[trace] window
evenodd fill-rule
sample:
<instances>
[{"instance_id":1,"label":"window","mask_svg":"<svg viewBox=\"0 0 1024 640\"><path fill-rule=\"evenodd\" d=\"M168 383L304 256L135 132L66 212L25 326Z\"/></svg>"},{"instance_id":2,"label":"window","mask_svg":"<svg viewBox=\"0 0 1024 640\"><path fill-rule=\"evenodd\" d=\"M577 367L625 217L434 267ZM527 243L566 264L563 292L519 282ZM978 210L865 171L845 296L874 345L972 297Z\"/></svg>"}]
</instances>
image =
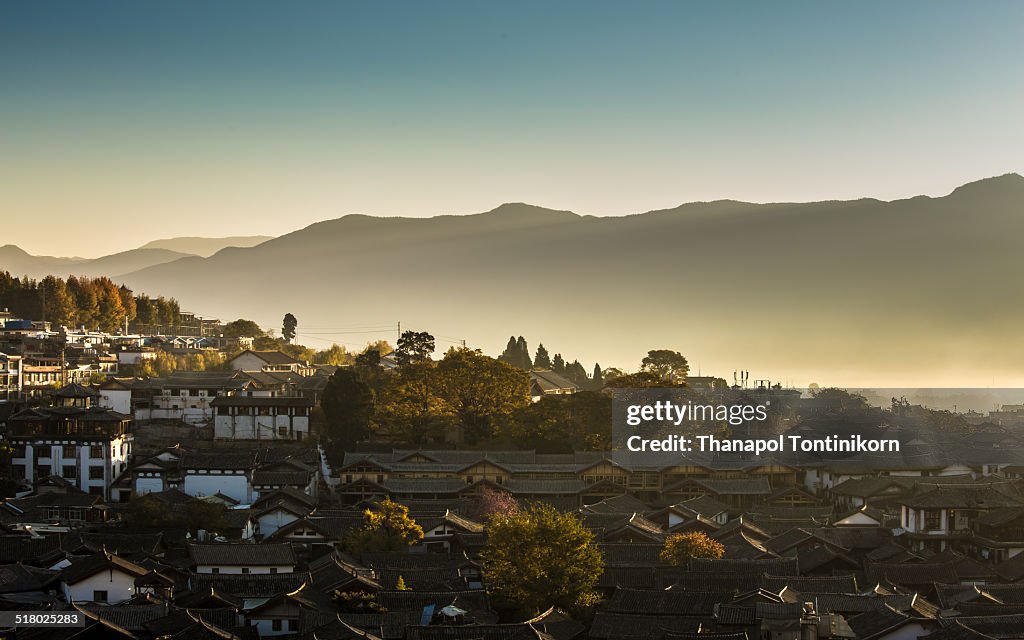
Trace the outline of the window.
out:
<instances>
[{"instance_id":1,"label":"window","mask_svg":"<svg viewBox=\"0 0 1024 640\"><path fill-rule=\"evenodd\" d=\"M271 567L270 570L269 570L271 574L276 574L278 570L276 567Z\"/></svg>"},{"instance_id":2,"label":"window","mask_svg":"<svg viewBox=\"0 0 1024 640\"><path fill-rule=\"evenodd\" d=\"M924 530L941 530L941 511L935 510L925 510L924 515Z\"/></svg>"},{"instance_id":3,"label":"window","mask_svg":"<svg viewBox=\"0 0 1024 640\"><path fill-rule=\"evenodd\" d=\"M104 449L103 445L91 445L89 449L89 456L93 458L100 458L100 459L104 457Z\"/></svg>"},{"instance_id":4,"label":"window","mask_svg":"<svg viewBox=\"0 0 1024 640\"><path fill-rule=\"evenodd\" d=\"M274 619L276 620L272 620L272 630L275 631L281 631L283 628L282 624L282 620L278 619Z\"/></svg>"},{"instance_id":5,"label":"window","mask_svg":"<svg viewBox=\"0 0 1024 640\"><path fill-rule=\"evenodd\" d=\"M62 477L66 479L72 479L76 478L76 466L64 466L62 472Z\"/></svg>"},{"instance_id":6,"label":"window","mask_svg":"<svg viewBox=\"0 0 1024 640\"><path fill-rule=\"evenodd\" d=\"M376 478L378 478L376 480L377 484L382 484L384 481L384 475L382 474L378 474Z\"/></svg>"},{"instance_id":7,"label":"window","mask_svg":"<svg viewBox=\"0 0 1024 640\"><path fill-rule=\"evenodd\" d=\"M469 484L473 484L473 482L474 480L472 475L468 475L467 477L466 475L466 483Z\"/></svg>"},{"instance_id":8,"label":"window","mask_svg":"<svg viewBox=\"0 0 1024 640\"><path fill-rule=\"evenodd\" d=\"M291 631L297 631L298 629L298 621L299 620L291 619L287 621L288 630Z\"/></svg>"},{"instance_id":9,"label":"window","mask_svg":"<svg viewBox=\"0 0 1024 640\"><path fill-rule=\"evenodd\" d=\"M288 427L286 426L279 426L278 429L278 436L281 437L286 437L288 434Z\"/></svg>"},{"instance_id":10,"label":"window","mask_svg":"<svg viewBox=\"0 0 1024 640\"><path fill-rule=\"evenodd\" d=\"M89 480L104 480L104 468L100 466L89 466Z\"/></svg>"},{"instance_id":11,"label":"window","mask_svg":"<svg viewBox=\"0 0 1024 640\"><path fill-rule=\"evenodd\" d=\"M77 447L74 445L63 445L62 457L66 459L77 457Z\"/></svg>"},{"instance_id":12,"label":"window","mask_svg":"<svg viewBox=\"0 0 1024 640\"><path fill-rule=\"evenodd\" d=\"M98 602L108 602L108 592L105 590L94 590L93 595L93 601Z\"/></svg>"},{"instance_id":13,"label":"window","mask_svg":"<svg viewBox=\"0 0 1024 640\"><path fill-rule=\"evenodd\" d=\"M350 474L346 474L345 477L345 484L349 484L353 482L353 476Z\"/></svg>"},{"instance_id":14,"label":"window","mask_svg":"<svg viewBox=\"0 0 1024 640\"><path fill-rule=\"evenodd\" d=\"M241 573L244 574L249 574L250 572L250 568L246 567L244 567L241 569Z\"/></svg>"},{"instance_id":15,"label":"window","mask_svg":"<svg viewBox=\"0 0 1024 640\"><path fill-rule=\"evenodd\" d=\"M212 567L211 569L211 573L214 574L219 574L220 572L220 568L218 567Z\"/></svg>"}]
</instances>

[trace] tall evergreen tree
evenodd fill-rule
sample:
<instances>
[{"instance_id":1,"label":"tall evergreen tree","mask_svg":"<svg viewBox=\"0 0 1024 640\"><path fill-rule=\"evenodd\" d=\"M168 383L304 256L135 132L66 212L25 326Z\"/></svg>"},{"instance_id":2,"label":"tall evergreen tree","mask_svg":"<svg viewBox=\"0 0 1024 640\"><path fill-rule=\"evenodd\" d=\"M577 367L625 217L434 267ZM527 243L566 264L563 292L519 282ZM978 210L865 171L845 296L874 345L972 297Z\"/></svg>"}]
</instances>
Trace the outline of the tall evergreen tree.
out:
<instances>
[{"instance_id":1,"label":"tall evergreen tree","mask_svg":"<svg viewBox=\"0 0 1024 640\"><path fill-rule=\"evenodd\" d=\"M550 369L552 365L549 353L542 343L538 346L533 363L534 368L543 369Z\"/></svg>"},{"instance_id":2,"label":"tall evergreen tree","mask_svg":"<svg viewBox=\"0 0 1024 640\"><path fill-rule=\"evenodd\" d=\"M592 377L591 378L591 387L595 389L600 389L603 385L604 381L602 369L598 363L595 363Z\"/></svg>"},{"instance_id":3,"label":"tall evergreen tree","mask_svg":"<svg viewBox=\"0 0 1024 640\"><path fill-rule=\"evenodd\" d=\"M295 316L289 312L283 318L282 335L286 341L291 342L296 336L296 331L298 322Z\"/></svg>"},{"instance_id":4,"label":"tall evergreen tree","mask_svg":"<svg viewBox=\"0 0 1024 640\"><path fill-rule=\"evenodd\" d=\"M565 363L560 353L556 353L552 361L552 370L556 372L561 374L565 372Z\"/></svg>"},{"instance_id":5,"label":"tall evergreen tree","mask_svg":"<svg viewBox=\"0 0 1024 640\"><path fill-rule=\"evenodd\" d=\"M523 336L519 336L517 340L516 349L516 361L515 366L528 371L532 368L532 360L529 353L529 349L526 341Z\"/></svg>"},{"instance_id":6,"label":"tall evergreen tree","mask_svg":"<svg viewBox=\"0 0 1024 640\"><path fill-rule=\"evenodd\" d=\"M517 366L517 356L518 344L514 335L509 338L506 348L497 359L513 366Z\"/></svg>"}]
</instances>

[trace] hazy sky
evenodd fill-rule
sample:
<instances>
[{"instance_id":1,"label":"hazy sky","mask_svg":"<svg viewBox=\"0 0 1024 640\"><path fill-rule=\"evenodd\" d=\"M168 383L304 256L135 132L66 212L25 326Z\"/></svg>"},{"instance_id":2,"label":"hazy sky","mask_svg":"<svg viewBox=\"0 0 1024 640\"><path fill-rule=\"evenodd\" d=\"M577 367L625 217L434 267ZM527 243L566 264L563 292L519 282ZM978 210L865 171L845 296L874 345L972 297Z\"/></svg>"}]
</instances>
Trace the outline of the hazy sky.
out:
<instances>
[{"instance_id":1,"label":"hazy sky","mask_svg":"<svg viewBox=\"0 0 1024 640\"><path fill-rule=\"evenodd\" d=\"M0 244L15 243L34 253L94 256L174 235L278 234L350 212L416 216L484 211L504 201L522 201L594 214L619 214L725 197L761 201L943 194L971 179L1024 169L1024 2L595 2L246 2L8 2L0 8Z\"/></svg>"}]
</instances>

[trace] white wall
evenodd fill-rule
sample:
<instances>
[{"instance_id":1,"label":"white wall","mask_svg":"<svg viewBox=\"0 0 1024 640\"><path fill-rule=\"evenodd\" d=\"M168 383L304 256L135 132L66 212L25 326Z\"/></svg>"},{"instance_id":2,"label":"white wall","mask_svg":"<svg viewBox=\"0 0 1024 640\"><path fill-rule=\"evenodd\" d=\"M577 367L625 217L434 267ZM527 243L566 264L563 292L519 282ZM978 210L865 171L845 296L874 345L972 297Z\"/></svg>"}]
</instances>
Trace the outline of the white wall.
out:
<instances>
[{"instance_id":1,"label":"white wall","mask_svg":"<svg viewBox=\"0 0 1024 640\"><path fill-rule=\"evenodd\" d=\"M108 594L108 603L117 603L129 599L135 594L134 577L118 570L112 570L105 569L73 585L62 584L65 599L69 602L76 601L93 601L94 590L106 590Z\"/></svg>"},{"instance_id":2,"label":"white wall","mask_svg":"<svg viewBox=\"0 0 1024 640\"><path fill-rule=\"evenodd\" d=\"M262 515L258 519L260 535L264 537L270 536L282 527L299 519L295 514L279 509L273 511Z\"/></svg>"},{"instance_id":3,"label":"white wall","mask_svg":"<svg viewBox=\"0 0 1024 640\"><path fill-rule=\"evenodd\" d=\"M130 415L131 394L131 390L101 390L98 405L101 407L107 408L123 414Z\"/></svg>"}]
</instances>

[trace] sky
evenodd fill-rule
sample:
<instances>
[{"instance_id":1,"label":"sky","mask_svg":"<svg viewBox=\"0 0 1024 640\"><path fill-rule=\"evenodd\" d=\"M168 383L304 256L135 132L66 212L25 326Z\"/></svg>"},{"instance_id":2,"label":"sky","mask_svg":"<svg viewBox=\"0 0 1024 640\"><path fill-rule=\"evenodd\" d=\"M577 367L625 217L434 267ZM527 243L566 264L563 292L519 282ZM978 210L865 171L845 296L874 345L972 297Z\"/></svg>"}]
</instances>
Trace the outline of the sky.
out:
<instances>
[{"instance_id":1,"label":"sky","mask_svg":"<svg viewBox=\"0 0 1024 640\"><path fill-rule=\"evenodd\" d=\"M279 234L352 212L414 216L481 212L511 200L599 215L623 215L698 200L733 198L760 202L941 195L970 180L1024 169L1024 2L794 2L339 2L3 2L0 11L0 244L13 243L35 254L96 256L131 248L156 238L185 235Z\"/></svg>"}]
</instances>

